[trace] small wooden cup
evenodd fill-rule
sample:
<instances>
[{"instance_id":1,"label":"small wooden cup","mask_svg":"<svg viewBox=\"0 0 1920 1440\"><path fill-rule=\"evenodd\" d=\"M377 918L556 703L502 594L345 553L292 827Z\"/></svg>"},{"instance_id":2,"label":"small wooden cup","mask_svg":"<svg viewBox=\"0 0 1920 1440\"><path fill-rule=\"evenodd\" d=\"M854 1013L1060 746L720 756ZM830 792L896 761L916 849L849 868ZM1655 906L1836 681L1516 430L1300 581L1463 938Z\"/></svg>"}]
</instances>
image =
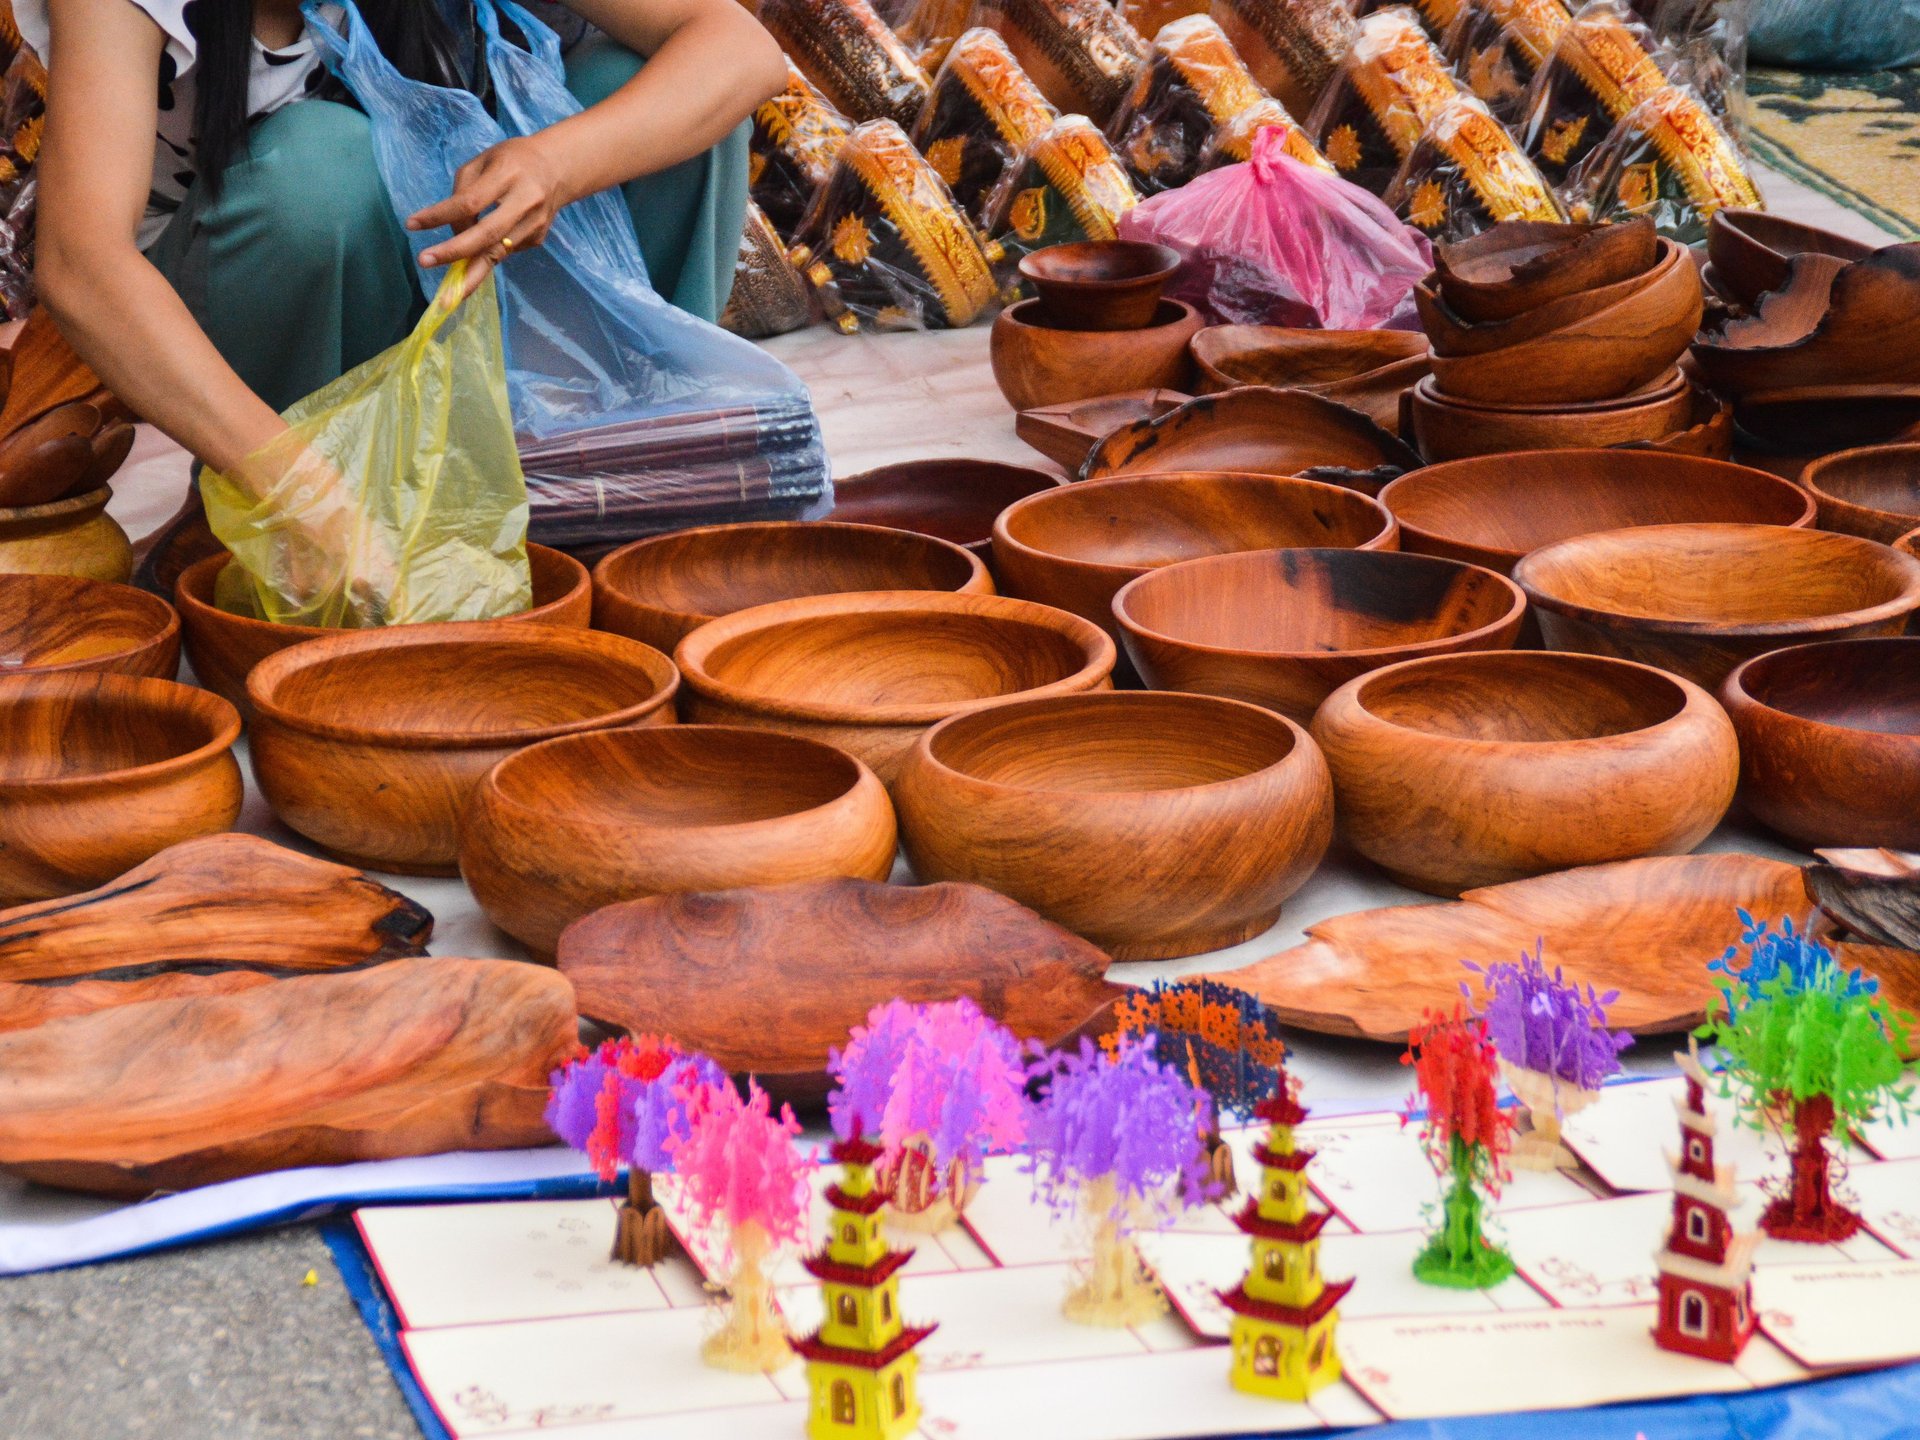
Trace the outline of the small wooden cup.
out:
<instances>
[{"instance_id":1,"label":"small wooden cup","mask_svg":"<svg viewBox=\"0 0 1920 1440\"><path fill-rule=\"evenodd\" d=\"M93 671L172 680L177 673L181 642L179 617L165 601L130 586L67 576L0 573L0 676Z\"/></svg>"},{"instance_id":2,"label":"small wooden cup","mask_svg":"<svg viewBox=\"0 0 1920 1440\"><path fill-rule=\"evenodd\" d=\"M1180 254L1169 246L1148 242L1113 240L1072 242L1048 246L1022 257L1017 270L1037 291L1040 313L1048 324L1065 329L1108 332L1139 329L1152 323L1165 285L1180 266Z\"/></svg>"}]
</instances>

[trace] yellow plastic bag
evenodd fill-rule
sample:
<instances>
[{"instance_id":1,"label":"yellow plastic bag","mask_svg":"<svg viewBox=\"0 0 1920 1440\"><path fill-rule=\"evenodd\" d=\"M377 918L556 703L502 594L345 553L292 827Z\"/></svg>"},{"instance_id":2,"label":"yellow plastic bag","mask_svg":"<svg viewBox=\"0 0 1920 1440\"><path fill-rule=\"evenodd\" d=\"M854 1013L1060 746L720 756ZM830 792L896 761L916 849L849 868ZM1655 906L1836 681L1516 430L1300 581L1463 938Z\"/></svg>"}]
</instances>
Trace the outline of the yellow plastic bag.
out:
<instances>
[{"instance_id":1,"label":"yellow plastic bag","mask_svg":"<svg viewBox=\"0 0 1920 1440\"><path fill-rule=\"evenodd\" d=\"M209 525L235 558L220 575L215 600L222 608L283 623L336 628L494 618L530 608L531 592L525 542L529 504L513 431L494 282L491 275L465 304L458 301L465 262L453 265L421 321L409 338L307 397L283 413L291 429L226 475L204 470L200 483Z\"/></svg>"}]
</instances>

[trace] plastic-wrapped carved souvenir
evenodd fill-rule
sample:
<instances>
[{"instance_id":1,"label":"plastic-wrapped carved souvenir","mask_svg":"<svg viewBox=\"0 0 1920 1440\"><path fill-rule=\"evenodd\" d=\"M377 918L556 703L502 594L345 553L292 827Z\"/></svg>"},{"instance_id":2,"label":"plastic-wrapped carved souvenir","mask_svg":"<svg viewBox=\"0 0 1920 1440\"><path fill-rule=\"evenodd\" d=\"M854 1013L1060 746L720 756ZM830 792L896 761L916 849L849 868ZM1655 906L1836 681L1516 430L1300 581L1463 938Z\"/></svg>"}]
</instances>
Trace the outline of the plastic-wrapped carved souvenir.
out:
<instances>
[{"instance_id":1,"label":"plastic-wrapped carved souvenir","mask_svg":"<svg viewBox=\"0 0 1920 1440\"><path fill-rule=\"evenodd\" d=\"M752 198L778 233L791 236L820 187L831 173L835 156L853 126L789 60L787 88L755 109L750 140L749 170Z\"/></svg>"},{"instance_id":2,"label":"plastic-wrapped carved souvenir","mask_svg":"<svg viewBox=\"0 0 1920 1440\"><path fill-rule=\"evenodd\" d=\"M1143 38L1157 37L1163 28L1174 21L1192 15L1202 15L1208 13L1208 0L1120 0L1119 8L1123 16Z\"/></svg>"},{"instance_id":3,"label":"plastic-wrapped carved souvenir","mask_svg":"<svg viewBox=\"0 0 1920 1440\"><path fill-rule=\"evenodd\" d=\"M1138 195L1101 132L1083 115L1065 115L1032 143L1008 172L990 203L988 232L1011 253L1022 254L1046 246L1084 239L1107 240L1117 238L1119 218L1138 204Z\"/></svg>"},{"instance_id":4,"label":"plastic-wrapped carved souvenir","mask_svg":"<svg viewBox=\"0 0 1920 1440\"><path fill-rule=\"evenodd\" d=\"M1461 240L1504 220L1565 221L1558 200L1538 170L1478 97L1460 96L1444 107L1407 159L1383 198L1400 217L1437 240Z\"/></svg>"},{"instance_id":5,"label":"plastic-wrapped carved souvenir","mask_svg":"<svg viewBox=\"0 0 1920 1440\"><path fill-rule=\"evenodd\" d=\"M871 121L856 127L841 150L832 175L802 226L789 257L814 286L829 317L847 334L865 327L884 330L961 327L971 323L997 298L991 259L997 257L958 208L942 180L893 121Z\"/></svg>"},{"instance_id":6,"label":"plastic-wrapped carved souvenir","mask_svg":"<svg viewBox=\"0 0 1920 1440\"><path fill-rule=\"evenodd\" d=\"M1528 92L1535 75L1545 66L1572 16L1561 0L1466 0L1444 41L1444 52L1470 90L1505 124L1516 125L1524 114Z\"/></svg>"},{"instance_id":7,"label":"plastic-wrapped carved souvenir","mask_svg":"<svg viewBox=\"0 0 1920 1440\"><path fill-rule=\"evenodd\" d=\"M1318 148L1343 177L1379 195L1385 192L1404 162L1448 104L1464 95L1446 63L1409 8L1394 7L1363 18L1354 44L1308 118L1306 129Z\"/></svg>"},{"instance_id":8,"label":"plastic-wrapped carved souvenir","mask_svg":"<svg viewBox=\"0 0 1920 1440\"><path fill-rule=\"evenodd\" d=\"M1210 12L1258 82L1294 115L1307 115L1356 39L1356 24L1345 0L1212 0Z\"/></svg>"},{"instance_id":9,"label":"plastic-wrapped carved souvenir","mask_svg":"<svg viewBox=\"0 0 1920 1440\"><path fill-rule=\"evenodd\" d=\"M1148 55L1145 41L1107 0L979 0L974 19L999 33L1029 76L1059 112L1086 115L1103 124L1131 88Z\"/></svg>"},{"instance_id":10,"label":"plastic-wrapped carved souvenir","mask_svg":"<svg viewBox=\"0 0 1920 1440\"><path fill-rule=\"evenodd\" d=\"M892 30L881 20L867 0L762 0L758 16L798 68L841 112L856 122L889 118L904 129L912 125L931 88L927 76Z\"/></svg>"},{"instance_id":11,"label":"plastic-wrapped carved souvenir","mask_svg":"<svg viewBox=\"0 0 1920 1440\"><path fill-rule=\"evenodd\" d=\"M1263 130L1276 129L1283 132L1283 152L1304 163L1330 173L1334 168L1315 148L1303 129L1278 101L1268 97L1215 128L1202 148L1196 173L1204 173L1220 166L1251 161L1255 137Z\"/></svg>"},{"instance_id":12,"label":"plastic-wrapped carved souvenir","mask_svg":"<svg viewBox=\"0 0 1920 1440\"><path fill-rule=\"evenodd\" d=\"M803 328L814 321L810 294L805 280L788 259L783 242L759 206L749 203L729 298L718 323L725 329L749 339L765 338Z\"/></svg>"},{"instance_id":13,"label":"plastic-wrapped carved souvenir","mask_svg":"<svg viewBox=\"0 0 1920 1440\"><path fill-rule=\"evenodd\" d=\"M1404 5L1412 9L1435 42L1443 42L1464 7L1464 0L1358 0L1353 8L1356 17L1362 17L1393 5Z\"/></svg>"},{"instance_id":14,"label":"plastic-wrapped carved souvenir","mask_svg":"<svg viewBox=\"0 0 1920 1440\"><path fill-rule=\"evenodd\" d=\"M1107 134L1142 191L1149 194L1183 185L1197 173L1200 154L1215 128L1271 97L1257 84L1217 23L1207 16L1195 15L1167 24L1153 40L1149 64L1107 126Z\"/></svg>"},{"instance_id":15,"label":"plastic-wrapped carved souvenir","mask_svg":"<svg viewBox=\"0 0 1920 1440\"><path fill-rule=\"evenodd\" d=\"M893 30L929 77L944 63L958 37L969 28L974 0L913 0L892 23Z\"/></svg>"},{"instance_id":16,"label":"plastic-wrapped carved souvenir","mask_svg":"<svg viewBox=\"0 0 1920 1440\"><path fill-rule=\"evenodd\" d=\"M935 79L932 95L911 132L912 141L938 172L968 217L984 222L988 200L1010 163L1058 118L1049 103L1019 65L1001 37L992 30L977 26L958 38Z\"/></svg>"}]
</instances>

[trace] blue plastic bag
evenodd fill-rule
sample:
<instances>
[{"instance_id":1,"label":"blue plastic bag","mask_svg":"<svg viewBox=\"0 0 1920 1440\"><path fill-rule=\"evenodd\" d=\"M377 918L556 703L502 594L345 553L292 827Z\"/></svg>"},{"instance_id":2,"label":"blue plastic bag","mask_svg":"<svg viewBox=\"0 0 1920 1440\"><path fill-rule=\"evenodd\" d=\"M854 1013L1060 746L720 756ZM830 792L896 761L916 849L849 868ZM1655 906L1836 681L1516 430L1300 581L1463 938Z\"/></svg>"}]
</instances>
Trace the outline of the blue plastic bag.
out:
<instances>
[{"instance_id":1,"label":"blue plastic bag","mask_svg":"<svg viewBox=\"0 0 1920 1440\"><path fill-rule=\"evenodd\" d=\"M613 545L646 533L723 520L814 516L832 507L827 464L810 398L796 375L757 347L675 308L651 288L629 216L616 191L580 199L557 214L544 245L516 254L497 271L512 410L531 506L530 538L553 545ZM475 0L497 119L470 93L409 81L383 57L352 0L338 6L309 3L304 11L320 52L370 116L377 162L396 212L403 217L447 198L460 166L511 135L527 135L580 110L564 83L557 36L511 0ZM416 254L449 234L442 230L411 235ZM524 49L502 36L503 13L532 48ZM436 273L422 271L423 288L432 289Z\"/></svg>"}]
</instances>

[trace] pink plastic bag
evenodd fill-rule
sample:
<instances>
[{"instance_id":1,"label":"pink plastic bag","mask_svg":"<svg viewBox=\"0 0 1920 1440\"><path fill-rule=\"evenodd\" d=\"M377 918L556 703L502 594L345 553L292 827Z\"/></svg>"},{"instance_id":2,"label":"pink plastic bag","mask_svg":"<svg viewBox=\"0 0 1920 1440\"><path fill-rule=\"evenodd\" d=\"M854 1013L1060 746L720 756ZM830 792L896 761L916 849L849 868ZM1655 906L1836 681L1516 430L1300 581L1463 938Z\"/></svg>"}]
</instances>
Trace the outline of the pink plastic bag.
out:
<instances>
[{"instance_id":1,"label":"pink plastic bag","mask_svg":"<svg viewBox=\"0 0 1920 1440\"><path fill-rule=\"evenodd\" d=\"M1418 328L1412 289L1433 267L1427 238L1403 223L1376 197L1334 174L1305 165L1284 152L1285 132L1268 128L1255 137L1251 161L1203 174L1185 186L1149 198L1121 219L1121 238L1162 243L1179 250L1185 260L1166 293L1196 306L1210 322L1334 329Z\"/></svg>"}]
</instances>

